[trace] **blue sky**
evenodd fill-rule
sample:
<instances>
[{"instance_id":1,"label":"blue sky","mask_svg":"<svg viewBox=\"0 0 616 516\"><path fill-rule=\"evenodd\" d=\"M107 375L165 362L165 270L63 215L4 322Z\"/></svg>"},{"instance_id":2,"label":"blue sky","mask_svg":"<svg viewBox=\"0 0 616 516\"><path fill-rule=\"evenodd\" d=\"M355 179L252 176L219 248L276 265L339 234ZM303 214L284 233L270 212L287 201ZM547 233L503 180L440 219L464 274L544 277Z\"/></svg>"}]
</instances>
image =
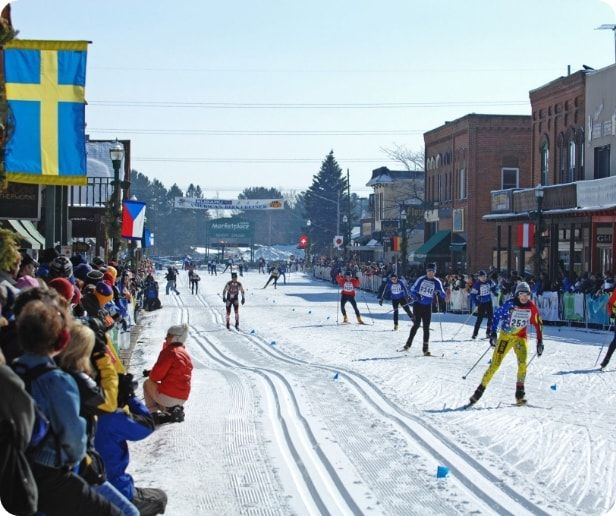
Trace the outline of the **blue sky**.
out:
<instances>
[{"instance_id":1,"label":"blue sky","mask_svg":"<svg viewBox=\"0 0 616 516\"><path fill-rule=\"evenodd\" d=\"M95 140L115 137L132 139L133 168L169 186L175 182L184 189L190 182L201 185L207 196L227 197L248 186L271 186L298 191L308 188L324 157L332 148L342 168L350 168L352 190L363 194L372 169L385 165L397 169L380 149L398 144L417 151L423 147L423 132L468 113L530 114L528 91L565 74L569 64L574 72L584 64L599 68L614 63L614 34L593 29L604 23L616 23L614 11L600 0L505 0L386 1L255 1L217 2L189 0L170 2L135 0L97 2L88 0L18 0L13 6L13 23L24 39L91 39L86 90L88 131Z\"/></svg>"}]
</instances>

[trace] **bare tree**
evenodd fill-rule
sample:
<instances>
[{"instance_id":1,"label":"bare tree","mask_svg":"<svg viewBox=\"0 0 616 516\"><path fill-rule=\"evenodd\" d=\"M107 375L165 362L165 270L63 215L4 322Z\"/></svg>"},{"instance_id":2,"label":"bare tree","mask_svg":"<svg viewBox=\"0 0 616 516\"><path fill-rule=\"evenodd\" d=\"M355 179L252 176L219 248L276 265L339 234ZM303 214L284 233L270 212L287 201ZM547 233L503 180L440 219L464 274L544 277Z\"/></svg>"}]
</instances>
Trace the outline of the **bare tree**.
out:
<instances>
[{"instance_id":1,"label":"bare tree","mask_svg":"<svg viewBox=\"0 0 616 516\"><path fill-rule=\"evenodd\" d=\"M385 147L381 147L381 151L385 153L389 158L403 165L407 170L411 171L424 170L425 158L424 150L415 151L399 144L393 144L393 146L389 148Z\"/></svg>"}]
</instances>

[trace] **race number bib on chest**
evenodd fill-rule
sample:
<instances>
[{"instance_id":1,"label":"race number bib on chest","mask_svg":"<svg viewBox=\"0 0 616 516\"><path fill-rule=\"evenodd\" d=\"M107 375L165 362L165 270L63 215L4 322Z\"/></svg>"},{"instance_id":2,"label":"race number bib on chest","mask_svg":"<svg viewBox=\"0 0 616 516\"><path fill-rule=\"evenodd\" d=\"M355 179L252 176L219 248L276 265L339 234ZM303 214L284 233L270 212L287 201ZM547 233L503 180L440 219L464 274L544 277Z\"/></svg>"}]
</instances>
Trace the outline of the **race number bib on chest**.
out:
<instances>
[{"instance_id":1,"label":"race number bib on chest","mask_svg":"<svg viewBox=\"0 0 616 516\"><path fill-rule=\"evenodd\" d=\"M434 283L429 281L422 281L418 292L420 296L429 297L431 298L433 296L435 287L434 288Z\"/></svg>"},{"instance_id":2,"label":"race number bib on chest","mask_svg":"<svg viewBox=\"0 0 616 516\"><path fill-rule=\"evenodd\" d=\"M392 295L398 295L402 292L402 288L400 284L392 284L391 287L391 291Z\"/></svg>"},{"instance_id":3,"label":"race number bib on chest","mask_svg":"<svg viewBox=\"0 0 616 516\"><path fill-rule=\"evenodd\" d=\"M519 328L525 328L529 323L531 315L531 310L524 310L514 309L511 314L510 319L510 327L514 329Z\"/></svg>"},{"instance_id":4,"label":"race number bib on chest","mask_svg":"<svg viewBox=\"0 0 616 516\"><path fill-rule=\"evenodd\" d=\"M352 292L354 289L352 282L345 282L343 288L344 291L347 292Z\"/></svg>"},{"instance_id":5,"label":"race number bib on chest","mask_svg":"<svg viewBox=\"0 0 616 516\"><path fill-rule=\"evenodd\" d=\"M485 285L481 284L479 288L479 294L481 297L486 296L490 294L490 286L486 284Z\"/></svg>"}]
</instances>

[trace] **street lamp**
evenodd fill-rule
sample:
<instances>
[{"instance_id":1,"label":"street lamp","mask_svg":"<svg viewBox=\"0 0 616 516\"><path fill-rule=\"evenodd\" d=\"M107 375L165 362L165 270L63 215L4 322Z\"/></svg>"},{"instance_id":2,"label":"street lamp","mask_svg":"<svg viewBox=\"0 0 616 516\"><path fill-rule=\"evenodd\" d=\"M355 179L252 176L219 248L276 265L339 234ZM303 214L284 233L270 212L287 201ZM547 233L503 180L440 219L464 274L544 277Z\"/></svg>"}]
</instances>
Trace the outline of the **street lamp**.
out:
<instances>
[{"instance_id":1,"label":"street lamp","mask_svg":"<svg viewBox=\"0 0 616 516\"><path fill-rule=\"evenodd\" d=\"M407 218L406 207L402 205L400 214L401 230L401 236L400 251L402 255L401 275L405 275L407 264L407 243L406 226Z\"/></svg>"},{"instance_id":2,"label":"street lamp","mask_svg":"<svg viewBox=\"0 0 616 516\"><path fill-rule=\"evenodd\" d=\"M309 218L306 222L308 237L308 241L306 246L304 250L305 252L305 266L308 268L310 265L310 246L312 242L312 238L310 234L311 221Z\"/></svg>"},{"instance_id":3,"label":"street lamp","mask_svg":"<svg viewBox=\"0 0 616 516\"><path fill-rule=\"evenodd\" d=\"M537 220L537 224L535 230L535 242L536 246L535 253L535 268L534 273L536 281L538 282L541 271L542 236L542 207L544 195L544 190L540 184L535 187L535 195L537 203L537 210L536 214Z\"/></svg>"},{"instance_id":4,"label":"street lamp","mask_svg":"<svg viewBox=\"0 0 616 516\"><path fill-rule=\"evenodd\" d=\"M616 56L616 25L614 24L604 24L594 29L597 30L612 30L613 34L614 34L615 50L615 58Z\"/></svg>"},{"instance_id":5,"label":"street lamp","mask_svg":"<svg viewBox=\"0 0 616 516\"><path fill-rule=\"evenodd\" d=\"M114 170L114 179L112 183L113 187L113 223L113 248L112 252L114 261L116 259L117 261L120 241L120 230L121 198L120 181L119 177L121 164L124 156L124 146L116 139L109 150L113 168Z\"/></svg>"},{"instance_id":6,"label":"street lamp","mask_svg":"<svg viewBox=\"0 0 616 516\"><path fill-rule=\"evenodd\" d=\"M347 215L343 215L342 221L344 225L345 231L343 249L344 256L346 259L347 251L348 239L350 240L348 236L348 219Z\"/></svg>"}]
</instances>

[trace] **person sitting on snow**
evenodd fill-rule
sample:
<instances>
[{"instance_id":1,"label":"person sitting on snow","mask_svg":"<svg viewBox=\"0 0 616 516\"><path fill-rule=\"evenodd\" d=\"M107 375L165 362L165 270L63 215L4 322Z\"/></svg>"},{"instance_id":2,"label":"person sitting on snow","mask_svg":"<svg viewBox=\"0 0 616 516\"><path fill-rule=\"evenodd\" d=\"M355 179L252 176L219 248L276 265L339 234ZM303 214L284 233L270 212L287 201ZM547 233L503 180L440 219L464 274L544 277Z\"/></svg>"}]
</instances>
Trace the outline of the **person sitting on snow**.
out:
<instances>
[{"instance_id":1,"label":"person sitting on snow","mask_svg":"<svg viewBox=\"0 0 616 516\"><path fill-rule=\"evenodd\" d=\"M181 422L185 419L183 406L188 399L191 387L191 380L193 365L185 346L188 335L188 324L182 324L169 327L162 349L154 366L151 370L144 370L143 374L147 378L143 385L145 404L150 411L160 411L171 414L173 422Z\"/></svg>"}]
</instances>

